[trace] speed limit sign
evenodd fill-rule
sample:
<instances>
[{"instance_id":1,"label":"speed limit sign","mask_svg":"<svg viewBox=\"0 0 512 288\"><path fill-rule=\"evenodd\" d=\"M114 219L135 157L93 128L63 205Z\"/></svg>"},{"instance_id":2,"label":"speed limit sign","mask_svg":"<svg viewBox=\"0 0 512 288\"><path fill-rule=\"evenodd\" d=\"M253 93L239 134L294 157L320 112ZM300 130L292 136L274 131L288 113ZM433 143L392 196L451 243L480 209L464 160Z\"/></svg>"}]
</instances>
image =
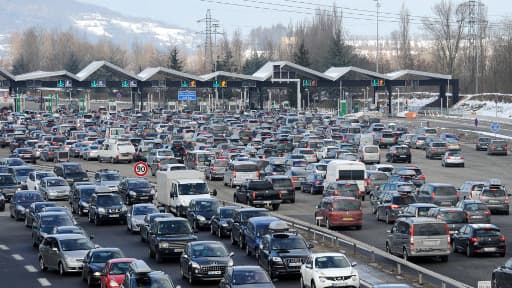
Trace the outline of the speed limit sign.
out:
<instances>
[{"instance_id":1,"label":"speed limit sign","mask_svg":"<svg viewBox=\"0 0 512 288\"><path fill-rule=\"evenodd\" d=\"M147 164L147 163L141 161L136 163L135 164L133 170L136 176L140 177L144 177L148 174L149 168Z\"/></svg>"}]
</instances>

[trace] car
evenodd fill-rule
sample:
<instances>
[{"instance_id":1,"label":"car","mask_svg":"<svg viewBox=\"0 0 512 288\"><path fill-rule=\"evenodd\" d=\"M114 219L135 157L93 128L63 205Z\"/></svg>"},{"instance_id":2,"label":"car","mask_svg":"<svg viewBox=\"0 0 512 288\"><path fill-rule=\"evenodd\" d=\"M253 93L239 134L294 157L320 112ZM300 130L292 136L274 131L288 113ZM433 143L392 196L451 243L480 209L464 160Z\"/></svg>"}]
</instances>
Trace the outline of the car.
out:
<instances>
[{"instance_id":1,"label":"car","mask_svg":"<svg viewBox=\"0 0 512 288\"><path fill-rule=\"evenodd\" d=\"M233 267L233 261L231 257L235 254L228 251L222 242L216 241L194 241L188 243L180 257L180 272L182 276L188 279L190 285L199 280L221 280L224 276L224 274L228 267Z\"/></svg>"},{"instance_id":2,"label":"car","mask_svg":"<svg viewBox=\"0 0 512 288\"><path fill-rule=\"evenodd\" d=\"M429 210L427 216L439 219L444 221L447 223L450 230L450 235L453 235L454 233L458 233L461 227L467 223L467 216L465 212L461 208L449 207L436 207L438 208L433 208Z\"/></svg>"},{"instance_id":3,"label":"car","mask_svg":"<svg viewBox=\"0 0 512 288\"><path fill-rule=\"evenodd\" d=\"M239 206L233 206L222 206L218 207L214 215L211 220L210 229L210 233L213 235L217 235L218 238L222 238L224 236L229 236L231 232L231 226L232 218L234 210L240 208Z\"/></svg>"},{"instance_id":4,"label":"car","mask_svg":"<svg viewBox=\"0 0 512 288\"><path fill-rule=\"evenodd\" d=\"M151 203L155 196L155 190L146 178L125 178L118 184L118 192L124 200L127 205L131 205L135 203Z\"/></svg>"},{"instance_id":5,"label":"car","mask_svg":"<svg viewBox=\"0 0 512 288\"><path fill-rule=\"evenodd\" d=\"M232 219L229 223L228 229L231 229L230 236L231 244L233 245L238 244L241 249L243 249L245 244L243 236L244 236L245 230L247 226L248 220L253 217L266 216L271 216L268 210L264 208L240 208L234 210L233 213Z\"/></svg>"},{"instance_id":6,"label":"car","mask_svg":"<svg viewBox=\"0 0 512 288\"><path fill-rule=\"evenodd\" d=\"M140 238L141 242L146 242L149 237L149 235L151 231L151 226L154 220L160 218L173 218L174 216L173 214L169 213L162 213L158 212L160 213L153 213L145 215L144 220L144 224L140 226L140 232L139 230Z\"/></svg>"},{"instance_id":7,"label":"car","mask_svg":"<svg viewBox=\"0 0 512 288\"><path fill-rule=\"evenodd\" d=\"M466 256L471 257L477 254L497 254L501 257L504 257L506 253L506 240L500 229L496 226L492 224L465 224L459 231L459 232L453 235L452 246L453 253L461 252L465 252Z\"/></svg>"},{"instance_id":8,"label":"car","mask_svg":"<svg viewBox=\"0 0 512 288\"><path fill-rule=\"evenodd\" d=\"M456 205L456 207L462 209L466 214L467 223L491 223L491 212L487 206L479 200L466 199L459 201Z\"/></svg>"},{"instance_id":9,"label":"car","mask_svg":"<svg viewBox=\"0 0 512 288\"><path fill-rule=\"evenodd\" d=\"M411 170L415 172L416 176L412 177L411 181L418 187L421 186L426 183L426 177L420 168L416 166L412 165L408 165L406 166L396 167L391 174L397 174L401 171L406 170Z\"/></svg>"},{"instance_id":10,"label":"car","mask_svg":"<svg viewBox=\"0 0 512 288\"><path fill-rule=\"evenodd\" d=\"M437 141L433 141L428 143L425 147L425 158L429 159L440 158L444 155L448 148L447 147L447 143L445 142Z\"/></svg>"},{"instance_id":11,"label":"car","mask_svg":"<svg viewBox=\"0 0 512 288\"><path fill-rule=\"evenodd\" d=\"M68 200L70 193L70 187L67 181L61 177L46 177L40 180L39 191L45 200L45 201L52 200Z\"/></svg>"},{"instance_id":12,"label":"car","mask_svg":"<svg viewBox=\"0 0 512 288\"><path fill-rule=\"evenodd\" d=\"M58 234L56 235L51 235L45 238L44 239L39 247L39 253L38 257L39 261L39 267L41 271L46 271L49 269L57 269L61 276L69 272L78 272L82 271L84 259L89 250L96 248L89 238L79 234Z\"/></svg>"},{"instance_id":13,"label":"car","mask_svg":"<svg viewBox=\"0 0 512 288\"><path fill-rule=\"evenodd\" d=\"M82 275L81 273L82 280L87 282L88 287L92 287L101 283L101 274L104 269L107 262L112 259L117 258L124 258L124 253L118 248L95 248L88 251L83 260Z\"/></svg>"},{"instance_id":14,"label":"car","mask_svg":"<svg viewBox=\"0 0 512 288\"><path fill-rule=\"evenodd\" d=\"M487 185L483 187L480 193L478 198L487 206L492 213L498 212L509 216L510 205L509 207L509 196L511 196L504 186L500 184L496 185Z\"/></svg>"},{"instance_id":15,"label":"car","mask_svg":"<svg viewBox=\"0 0 512 288\"><path fill-rule=\"evenodd\" d=\"M281 195L282 203L287 202L291 203L295 203L295 188L293 185L292 181L289 177L282 175L278 175L274 176L267 176L263 179L271 183L274 190L279 192Z\"/></svg>"},{"instance_id":16,"label":"car","mask_svg":"<svg viewBox=\"0 0 512 288\"><path fill-rule=\"evenodd\" d=\"M512 258L509 258L504 264L494 269L492 273L491 284L493 288L504 287L504 288L509 287L512 282Z\"/></svg>"},{"instance_id":17,"label":"car","mask_svg":"<svg viewBox=\"0 0 512 288\"><path fill-rule=\"evenodd\" d=\"M40 212L32 224L32 244L35 248L39 246L43 239L53 231L54 227L63 226L70 226L75 225L73 220L68 213L60 211L62 212Z\"/></svg>"},{"instance_id":18,"label":"car","mask_svg":"<svg viewBox=\"0 0 512 288\"><path fill-rule=\"evenodd\" d=\"M253 254L256 255L260 245L262 237L268 233L268 228L271 223L275 221L281 221L277 218L272 216L262 216L260 217L253 217L248 220L247 226L244 231L245 251L246 255L249 256Z\"/></svg>"},{"instance_id":19,"label":"car","mask_svg":"<svg viewBox=\"0 0 512 288\"><path fill-rule=\"evenodd\" d=\"M368 194L372 191L376 190L377 189L383 184L388 182L390 178L389 175L385 172L374 170L366 170L365 183L365 190L366 194Z\"/></svg>"},{"instance_id":20,"label":"car","mask_svg":"<svg viewBox=\"0 0 512 288\"><path fill-rule=\"evenodd\" d=\"M104 186L108 188L111 192L117 192L118 190L118 186L121 181L121 176L119 171L117 170L110 169L106 168L104 168L95 172L94 179L96 185Z\"/></svg>"},{"instance_id":21,"label":"car","mask_svg":"<svg viewBox=\"0 0 512 288\"><path fill-rule=\"evenodd\" d=\"M237 187L233 194L233 199L235 203L244 203L251 206L256 207L271 207L274 211L278 210L282 202L281 193L277 191L273 188L272 184L267 181L263 180L247 180L241 186Z\"/></svg>"},{"instance_id":22,"label":"car","mask_svg":"<svg viewBox=\"0 0 512 288\"><path fill-rule=\"evenodd\" d=\"M89 223L93 223L98 226L107 221L112 222L116 222L122 225L126 224L127 214L127 208L124 204L121 198L118 194L114 193L107 192L101 191L101 193L97 190L92 196L89 204L88 219Z\"/></svg>"},{"instance_id":23,"label":"car","mask_svg":"<svg viewBox=\"0 0 512 288\"><path fill-rule=\"evenodd\" d=\"M484 186L488 185L488 182L484 181L465 181L459 188L458 190L460 194L461 199L473 199L477 200L478 199L482 189Z\"/></svg>"},{"instance_id":24,"label":"car","mask_svg":"<svg viewBox=\"0 0 512 288\"><path fill-rule=\"evenodd\" d=\"M135 260L129 264L128 272L126 272L125 277L119 287L128 288L154 287L163 288L172 288L176 287L170 279L168 275L161 271L154 271L142 260Z\"/></svg>"},{"instance_id":25,"label":"car","mask_svg":"<svg viewBox=\"0 0 512 288\"><path fill-rule=\"evenodd\" d=\"M441 165L444 167L455 166L464 167L465 165L465 160L462 151L458 150L450 150L446 152L445 152L441 160Z\"/></svg>"},{"instance_id":26,"label":"car","mask_svg":"<svg viewBox=\"0 0 512 288\"><path fill-rule=\"evenodd\" d=\"M272 279L273 279L286 275L299 275L301 267L311 253L311 249L315 246L306 241L301 235L294 231L289 230L288 224L282 221L274 221L269 226L269 232L263 236L260 246L256 255L259 265L263 267L269 274ZM282 253L285 249L288 253Z\"/></svg>"},{"instance_id":27,"label":"car","mask_svg":"<svg viewBox=\"0 0 512 288\"><path fill-rule=\"evenodd\" d=\"M402 194L394 192L388 191L390 192L383 193L378 200L374 209L375 211L375 216L377 221L384 219L385 223L389 224L397 220L402 209L406 208L409 205L417 202L414 195L408 194Z\"/></svg>"},{"instance_id":28,"label":"car","mask_svg":"<svg viewBox=\"0 0 512 288\"><path fill-rule=\"evenodd\" d=\"M216 180L223 180L224 178L224 174L228 165L228 163L227 159L214 159L209 162L206 167L204 173L206 178L211 181Z\"/></svg>"},{"instance_id":29,"label":"car","mask_svg":"<svg viewBox=\"0 0 512 288\"><path fill-rule=\"evenodd\" d=\"M345 254L334 252L325 252L321 253L312 253L301 267L300 272L300 287L316 288L345 287L352 287L356 288L360 287L360 281L358 271L354 268L357 264L355 262L351 263Z\"/></svg>"},{"instance_id":30,"label":"car","mask_svg":"<svg viewBox=\"0 0 512 288\"><path fill-rule=\"evenodd\" d=\"M184 250L188 242L196 241L198 239L191 227L187 219L176 217L171 218L158 218L153 220L148 240L149 254L150 258L155 258L157 263L161 263L166 258L179 258Z\"/></svg>"},{"instance_id":31,"label":"car","mask_svg":"<svg viewBox=\"0 0 512 288\"><path fill-rule=\"evenodd\" d=\"M506 141L504 140L492 139L489 144L487 151L487 155L504 155L504 156L508 155L508 145Z\"/></svg>"},{"instance_id":32,"label":"car","mask_svg":"<svg viewBox=\"0 0 512 288\"><path fill-rule=\"evenodd\" d=\"M80 152L81 154L81 158L86 161L97 160L98 160L100 146L95 144L92 144L88 146L83 148Z\"/></svg>"},{"instance_id":33,"label":"car","mask_svg":"<svg viewBox=\"0 0 512 288\"><path fill-rule=\"evenodd\" d=\"M53 162L56 158L56 154L60 149L60 147L58 146L52 146L48 145L43 148L40 153L40 159L43 161L49 162Z\"/></svg>"},{"instance_id":34,"label":"car","mask_svg":"<svg viewBox=\"0 0 512 288\"><path fill-rule=\"evenodd\" d=\"M76 162L67 162L65 163L59 163L54 166L54 171L56 175L64 178L71 186L74 182L85 181L89 181L89 177L85 170L83 169L81 164Z\"/></svg>"},{"instance_id":35,"label":"car","mask_svg":"<svg viewBox=\"0 0 512 288\"><path fill-rule=\"evenodd\" d=\"M220 205L220 201L216 198L196 198L191 200L190 199L189 207L187 210L187 217L192 227L196 230L207 228L211 225L211 220Z\"/></svg>"},{"instance_id":36,"label":"car","mask_svg":"<svg viewBox=\"0 0 512 288\"><path fill-rule=\"evenodd\" d=\"M35 170L35 171L29 173L26 182L27 190L38 190L39 186L40 180L46 177L57 177L57 175L52 171L39 170Z\"/></svg>"},{"instance_id":37,"label":"car","mask_svg":"<svg viewBox=\"0 0 512 288\"><path fill-rule=\"evenodd\" d=\"M255 286L263 288L275 288L274 284L265 271L262 267L258 266L235 266L228 268L226 272L220 282L219 288L241 288L251 286Z\"/></svg>"},{"instance_id":38,"label":"car","mask_svg":"<svg viewBox=\"0 0 512 288\"><path fill-rule=\"evenodd\" d=\"M311 195L318 194L322 194L324 189L324 176L321 174L310 173L302 183L302 187L301 188L302 192L307 192L311 194Z\"/></svg>"},{"instance_id":39,"label":"car","mask_svg":"<svg viewBox=\"0 0 512 288\"><path fill-rule=\"evenodd\" d=\"M4 195L2 195L4 194L0 192L0 211L5 211L5 207L6 199Z\"/></svg>"},{"instance_id":40,"label":"car","mask_svg":"<svg viewBox=\"0 0 512 288\"><path fill-rule=\"evenodd\" d=\"M21 185L17 183L17 182L14 177L14 176L8 173L0 173L0 193L2 193L7 202L10 202L11 197L13 196L15 192L21 190Z\"/></svg>"},{"instance_id":41,"label":"car","mask_svg":"<svg viewBox=\"0 0 512 288\"><path fill-rule=\"evenodd\" d=\"M152 149L147 156L147 163L150 168L151 173L154 177L156 173L163 160L174 160L174 163L178 163L178 161L175 157L173 151L168 149Z\"/></svg>"},{"instance_id":42,"label":"car","mask_svg":"<svg viewBox=\"0 0 512 288\"><path fill-rule=\"evenodd\" d=\"M32 225L35 218L36 218L36 214L37 214L42 211L45 207L53 207L57 206L57 203L48 201L45 202L41 201L40 202L36 202L31 204L26 210L25 208L25 226L32 229Z\"/></svg>"},{"instance_id":43,"label":"car","mask_svg":"<svg viewBox=\"0 0 512 288\"><path fill-rule=\"evenodd\" d=\"M359 190L359 186L356 181L350 180L340 180L333 182L329 183L324 189L323 194L322 192L323 197L334 196L340 196L351 197L364 200L364 191Z\"/></svg>"},{"instance_id":44,"label":"car","mask_svg":"<svg viewBox=\"0 0 512 288\"><path fill-rule=\"evenodd\" d=\"M154 204L148 203L142 203L140 204L135 204L128 209L127 216L127 230L134 233L139 232L142 225L144 225L144 219L146 215L159 212L158 208Z\"/></svg>"},{"instance_id":45,"label":"car","mask_svg":"<svg viewBox=\"0 0 512 288\"><path fill-rule=\"evenodd\" d=\"M475 144L475 150L478 151L487 151L488 148L491 141L491 137L478 137Z\"/></svg>"},{"instance_id":46,"label":"car","mask_svg":"<svg viewBox=\"0 0 512 288\"><path fill-rule=\"evenodd\" d=\"M42 196L38 191L30 190L24 190L16 192L12 197L9 207L10 217L15 219L17 221L23 220L26 215L26 211L32 203L39 202L43 200Z\"/></svg>"},{"instance_id":47,"label":"car","mask_svg":"<svg viewBox=\"0 0 512 288\"><path fill-rule=\"evenodd\" d=\"M380 149L378 145L366 145L359 148L359 154L357 159L366 164L370 164L375 163L380 164Z\"/></svg>"},{"instance_id":48,"label":"car","mask_svg":"<svg viewBox=\"0 0 512 288\"><path fill-rule=\"evenodd\" d=\"M81 216L88 214L89 207L92 194L96 193L97 185L78 185L80 186L75 186L75 188L71 190L70 201L71 199L71 205L70 203L72 213Z\"/></svg>"},{"instance_id":49,"label":"car","mask_svg":"<svg viewBox=\"0 0 512 288\"><path fill-rule=\"evenodd\" d=\"M444 183L428 183L421 186L418 190L416 196L417 202L430 203L435 204L439 206L455 206L459 199L459 193L456 188L452 184Z\"/></svg>"},{"instance_id":50,"label":"car","mask_svg":"<svg viewBox=\"0 0 512 288\"><path fill-rule=\"evenodd\" d=\"M373 164L375 165L371 165L368 170L371 170L383 172L388 174L389 176L393 172L394 168L392 164Z\"/></svg>"},{"instance_id":51,"label":"car","mask_svg":"<svg viewBox=\"0 0 512 288\"><path fill-rule=\"evenodd\" d=\"M411 204L410 204L399 213L398 217L426 217L430 215L428 214L431 209L438 208L438 206L434 204L430 203L413 203Z\"/></svg>"},{"instance_id":52,"label":"car","mask_svg":"<svg viewBox=\"0 0 512 288\"><path fill-rule=\"evenodd\" d=\"M328 229L332 229L338 227L353 227L358 230L362 229L363 219L362 205L361 201L352 197L332 196L323 197L320 202L316 207L314 212L315 222L317 226L324 226Z\"/></svg>"},{"instance_id":53,"label":"car","mask_svg":"<svg viewBox=\"0 0 512 288\"><path fill-rule=\"evenodd\" d=\"M27 163L31 163L35 164L36 162L36 157L33 152L31 148L17 148L13 150L10 156L11 157L15 158L19 158L27 162Z\"/></svg>"},{"instance_id":54,"label":"car","mask_svg":"<svg viewBox=\"0 0 512 288\"><path fill-rule=\"evenodd\" d=\"M410 148L406 145L394 145L390 147L386 153L386 161L389 162L393 163L398 162L411 163L411 157L412 159Z\"/></svg>"}]
</instances>

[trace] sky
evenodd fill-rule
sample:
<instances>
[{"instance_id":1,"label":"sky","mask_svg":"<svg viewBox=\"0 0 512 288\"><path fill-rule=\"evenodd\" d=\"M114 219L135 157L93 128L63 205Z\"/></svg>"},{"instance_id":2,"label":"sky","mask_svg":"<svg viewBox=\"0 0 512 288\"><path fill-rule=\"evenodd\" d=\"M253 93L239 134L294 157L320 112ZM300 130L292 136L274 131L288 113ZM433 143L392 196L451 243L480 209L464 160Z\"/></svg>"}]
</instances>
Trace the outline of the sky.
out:
<instances>
[{"instance_id":1,"label":"sky","mask_svg":"<svg viewBox=\"0 0 512 288\"><path fill-rule=\"evenodd\" d=\"M212 18L217 19L223 30L229 33L239 28L246 35L252 28L260 26L269 26L280 23L285 25L296 22L305 18L310 18L316 7L329 10L333 3L343 9L345 28L349 35L375 38L376 32L376 0L232 0L148 0L144 1L136 0L79 0L79 1L106 7L126 15L152 18L166 23L195 31L200 31L204 29L204 24L196 21L205 17L207 9L211 9ZM380 13L379 28L381 35L388 35L393 31L398 29L398 16L403 1L410 11L411 19L411 31L413 35L421 35L421 17L428 17L432 15L432 7L441 0L379 0L380 6ZM490 23L495 23L506 17L512 16L512 6L508 5L510 0L481 0L487 6ZM464 2L460 0L451 0L456 4Z\"/></svg>"}]
</instances>

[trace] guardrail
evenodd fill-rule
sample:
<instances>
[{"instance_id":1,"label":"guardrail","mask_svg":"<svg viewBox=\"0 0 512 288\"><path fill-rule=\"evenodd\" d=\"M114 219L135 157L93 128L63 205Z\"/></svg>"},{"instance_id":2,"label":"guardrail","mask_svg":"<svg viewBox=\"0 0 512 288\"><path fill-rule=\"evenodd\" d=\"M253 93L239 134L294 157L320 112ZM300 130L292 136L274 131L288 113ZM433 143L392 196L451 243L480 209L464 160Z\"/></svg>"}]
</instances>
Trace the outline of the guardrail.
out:
<instances>
[{"instance_id":1,"label":"guardrail","mask_svg":"<svg viewBox=\"0 0 512 288\"><path fill-rule=\"evenodd\" d=\"M438 287L447 288L473 288L471 286L420 266L390 254L380 249L360 241L337 232L302 221L283 215L272 213L272 215L288 223L293 229L300 230L308 234L314 241L328 243L335 247L344 247L346 251L354 256L366 257L369 263L381 264L385 266L391 266L397 275L407 274L411 278L418 282L418 284L422 285L428 282ZM223 205L234 205L251 207L246 205L225 200L221 200ZM34 167L46 170L51 170L53 166L37 164ZM87 171L89 176L93 176L94 172ZM154 182L149 182L153 185L157 184Z\"/></svg>"}]
</instances>

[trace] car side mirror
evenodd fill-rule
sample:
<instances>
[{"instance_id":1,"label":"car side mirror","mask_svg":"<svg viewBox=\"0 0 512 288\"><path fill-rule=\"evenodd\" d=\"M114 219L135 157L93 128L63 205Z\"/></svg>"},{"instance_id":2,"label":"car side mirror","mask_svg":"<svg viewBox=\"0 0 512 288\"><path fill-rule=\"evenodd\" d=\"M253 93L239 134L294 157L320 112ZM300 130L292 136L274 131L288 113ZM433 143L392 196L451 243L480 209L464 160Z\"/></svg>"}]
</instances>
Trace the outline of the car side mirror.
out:
<instances>
[{"instance_id":1,"label":"car side mirror","mask_svg":"<svg viewBox=\"0 0 512 288\"><path fill-rule=\"evenodd\" d=\"M94 234L90 234L89 237L91 240L95 238L95 235Z\"/></svg>"},{"instance_id":2,"label":"car side mirror","mask_svg":"<svg viewBox=\"0 0 512 288\"><path fill-rule=\"evenodd\" d=\"M315 245L311 243L310 243L306 246L310 249L311 249L315 247Z\"/></svg>"},{"instance_id":3,"label":"car side mirror","mask_svg":"<svg viewBox=\"0 0 512 288\"><path fill-rule=\"evenodd\" d=\"M230 252L228 255L230 257L232 257L236 254L234 252Z\"/></svg>"},{"instance_id":4,"label":"car side mirror","mask_svg":"<svg viewBox=\"0 0 512 288\"><path fill-rule=\"evenodd\" d=\"M352 267L356 267L357 266L357 262L352 262L351 265Z\"/></svg>"},{"instance_id":5,"label":"car side mirror","mask_svg":"<svg viewBox=\"0 0 512 288\"><path fill-rule=\"evenodd\" d=\"M101 248L101 246L97 244L95 244L95 248Z\"/></svg>"},{"instance_id":6,"label":"car side mirror","mask_svg":"<svg viewBox=\"0 0 512 288\"><path fill-rule=\"evenodd\" d=\"M211 195L216 196L217 196L217 189L214 189L211 193Z\"/></svg>"},{"instance_id":7,"label":"car side mirror","mask_svg":"<svg viewBox=\"0 0 512 288\"><path fill-rule=\"evenodd\" d=\"M305 268L310 269L312 269L312 264L305 264Z\"/></svg>"}]
</instances>

